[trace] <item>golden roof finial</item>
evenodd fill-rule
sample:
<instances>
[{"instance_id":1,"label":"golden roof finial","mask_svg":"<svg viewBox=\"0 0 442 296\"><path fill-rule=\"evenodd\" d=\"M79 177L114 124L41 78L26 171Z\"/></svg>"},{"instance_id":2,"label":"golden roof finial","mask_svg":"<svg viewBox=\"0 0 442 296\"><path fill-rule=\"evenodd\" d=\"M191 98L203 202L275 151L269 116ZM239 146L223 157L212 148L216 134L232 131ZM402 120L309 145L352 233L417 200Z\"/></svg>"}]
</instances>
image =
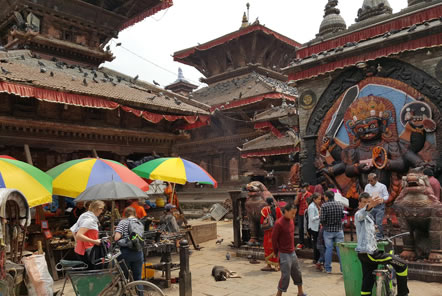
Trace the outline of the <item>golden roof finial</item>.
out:
<instances>
[{"instance_id":1,"label":"golden roof finial","mask_svg":"<svg viewBox=\"0 0 442 296\"><path fill-rule=\"evenodd\" d=\"M247 15L246 17L246 12L244 12L242 19L242 23L241 28L245 28L249 25Z\"/></svg>"}]
</instances>

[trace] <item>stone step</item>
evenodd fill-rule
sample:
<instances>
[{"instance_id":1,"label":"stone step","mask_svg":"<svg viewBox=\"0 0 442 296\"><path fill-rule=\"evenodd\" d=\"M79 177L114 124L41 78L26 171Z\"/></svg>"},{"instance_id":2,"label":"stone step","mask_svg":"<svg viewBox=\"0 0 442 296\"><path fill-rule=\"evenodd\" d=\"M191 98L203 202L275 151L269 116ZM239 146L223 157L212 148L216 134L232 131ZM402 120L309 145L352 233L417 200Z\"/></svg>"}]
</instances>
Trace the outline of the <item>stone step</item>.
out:
<instances>
[{"instance_id":1,"label":"stone step","mask_svg":"<svg viewBox=\"0 0 442 296\"><path fill-rule=\"evenodd\" d=\"M412 280L417 280L427 282L437 282L442 283L442 264L419 263L409 263L409 265L408 278Z\"/></svg>"}]
</instances>

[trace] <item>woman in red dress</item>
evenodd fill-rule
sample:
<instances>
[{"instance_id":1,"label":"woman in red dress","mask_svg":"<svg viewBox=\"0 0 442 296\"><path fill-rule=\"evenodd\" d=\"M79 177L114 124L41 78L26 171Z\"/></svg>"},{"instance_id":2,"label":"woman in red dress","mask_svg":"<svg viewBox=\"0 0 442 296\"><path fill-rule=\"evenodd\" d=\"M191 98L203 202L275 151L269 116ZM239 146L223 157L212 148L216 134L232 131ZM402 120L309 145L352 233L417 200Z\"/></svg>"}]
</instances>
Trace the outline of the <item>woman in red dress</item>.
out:
<instances>
[{"instance_id":1,"label":"woman in red dress","mask_svg":"<svg viewBox=\"0 0 442 296\"><path fill-rule=\"evenodd\" d=\"M274 254L272 246L272 228L264 231L264 239L263 243L266 263L268 265L260 270L264 271L279 271L279 264L277 256ZM268 206L265 206L261 211L261 226L265 223L267 217L270 215L273 217L274 222L281 217L282 217L282 213L279 207L276 206L272 197L266 199Z\"/></svg>"}]
</instances>

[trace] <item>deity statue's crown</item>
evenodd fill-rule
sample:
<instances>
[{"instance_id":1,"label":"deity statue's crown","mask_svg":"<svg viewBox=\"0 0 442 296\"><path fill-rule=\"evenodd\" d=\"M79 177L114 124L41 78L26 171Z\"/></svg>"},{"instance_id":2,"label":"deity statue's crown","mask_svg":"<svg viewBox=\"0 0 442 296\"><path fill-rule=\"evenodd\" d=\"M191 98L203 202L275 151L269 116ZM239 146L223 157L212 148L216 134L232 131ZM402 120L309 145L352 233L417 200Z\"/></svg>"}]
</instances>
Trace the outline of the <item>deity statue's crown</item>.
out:
<instances>
[{"instance_id":1,"label":"deity statue's crown","mask_svg":"<svg viewBox=\"0 0 442 296\"><path fill-rule=\"evenodd\" d=\"M352 105L350 108L350 112L351 118L355 121L362 120L371 117L383 118L384 114L385 116L386 107L382 101L373 96L367 96L369 97L364 97L357 100L356 104Z\"/></svg>"}]
</instances>

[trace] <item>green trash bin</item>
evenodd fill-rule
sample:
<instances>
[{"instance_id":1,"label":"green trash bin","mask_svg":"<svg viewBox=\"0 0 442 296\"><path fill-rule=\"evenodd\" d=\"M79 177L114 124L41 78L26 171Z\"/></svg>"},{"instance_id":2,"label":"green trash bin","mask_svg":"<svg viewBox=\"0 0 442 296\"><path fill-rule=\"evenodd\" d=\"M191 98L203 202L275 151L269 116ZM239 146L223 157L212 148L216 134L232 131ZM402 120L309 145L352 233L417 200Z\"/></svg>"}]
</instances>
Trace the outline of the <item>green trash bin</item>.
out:
<instances>
[{"instance_id":1,"label":"green trash bin","mask_svg":"<svg viewBox=\"0 0 442 296\"><path fill-rule=\"evenodd\" d=\"M340 254L340 258L342 266L342 270L344 279L345 290L346 296L357 296L361 295L362 275L362 268L359 259L355 250L357 243L355 242L343 242L337 244L339 248ZM378 249L384 251L388 243L386 242L379 242L378 245ZM376 292L374 288L371 295L376 296Z\"/></svg>"}]
</instances>

